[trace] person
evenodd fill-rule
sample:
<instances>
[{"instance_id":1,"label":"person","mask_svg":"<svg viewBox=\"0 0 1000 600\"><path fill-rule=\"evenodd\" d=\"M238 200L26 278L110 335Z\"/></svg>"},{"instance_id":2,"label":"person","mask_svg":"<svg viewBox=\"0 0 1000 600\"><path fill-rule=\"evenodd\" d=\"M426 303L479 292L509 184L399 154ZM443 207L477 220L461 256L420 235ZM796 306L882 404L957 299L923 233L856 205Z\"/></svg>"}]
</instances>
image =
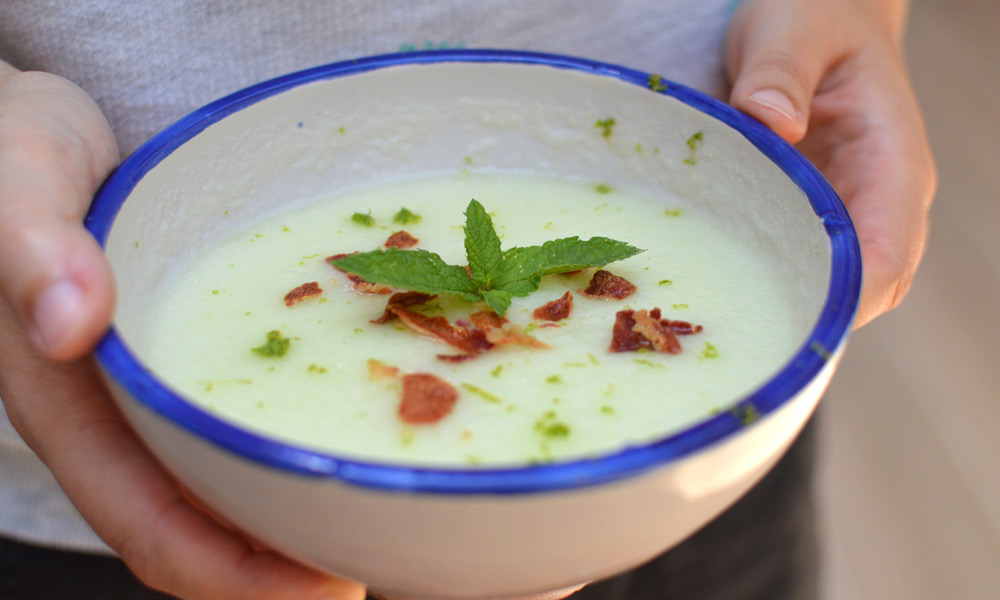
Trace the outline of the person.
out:
<instances>
[{"instance_id":1,"label":"person","mask_svg":"<svg viewBox=\"0 0 1000 600\"><path fill-rule=\"evenodd\" d=\"M186 600L211 599L364 598L363 586L314 571L255 544L209 514L162 469L115 411L88 353L110 322L114 303L112 275L99 247L80 225L92 195L120 158L157 129L212 98L267 77L333 60L399 49L446 45L422 40L429 33L451 45L511 47L589 56L657 72L724 97L795 145L823 172L846 203L860 237L865 272L858 327L898 305L908 290L924 248L928 213L936 185L933 158L901 55L906 0L676 0L671 2L509 1L409 3L400 1L271 3L258 0L235 4L196 0L156 3L90 0L42 5L28 0L8 0L0 8L0 247L0 398L15 430L0 425L0 590L5 598L82 598L95 589L93 597L162 598L141 586L98 588L93 577L119 562L92 555L114 552L145 585ZM734 548L742 532L731 523L752 521L770 496L791 487L793 497L806 495L810 456L795 449L752 494L766 500L731 512L693 537L702 550L674 551L632 574L584 588L578 598L807 598L784 583L761 587L739 582L735 561L708 568L704 549ZM706 589L679 580L694 570ZM72 509L55 490L55 482L72 503ZM789 572L775 566L775 582ZM799 550L784 548L778 555L795 556ZM752 545L741 556L762 552Z\"/></svg>"}]
</instances>

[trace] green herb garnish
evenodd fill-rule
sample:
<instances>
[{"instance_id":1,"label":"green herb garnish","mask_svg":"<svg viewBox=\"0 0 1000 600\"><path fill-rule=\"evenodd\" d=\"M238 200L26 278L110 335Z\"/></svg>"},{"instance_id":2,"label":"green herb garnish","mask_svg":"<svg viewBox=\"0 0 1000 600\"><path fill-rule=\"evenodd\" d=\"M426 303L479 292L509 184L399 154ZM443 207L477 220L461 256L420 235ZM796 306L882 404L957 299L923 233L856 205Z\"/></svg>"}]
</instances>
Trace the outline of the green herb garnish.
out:
<instances>
[{"instance_id":1,"label":"green herb garnish","mask_svg":"<svg viewBox=\"0 0 1000 600\"><path fill-rule=\"evenodd\" d=\"M472 198L466 210L465 245L468 267L446 264L438 254L420 249L402 250L390 248L349 255L330 262L344 271L358 275L371 282L431 294L447 293L468 302L484 301L499 317L505 314L514 296L523 297L537 290L543 276L601 266L628 258L644 251L623 242L603 237L580 240L577 236L548 241L540 246L514 247L503 250L489 215L479 202Z\"/></svg>"},{"instance_id":2,"label":"green herb garnish","mask_svg":"<svg viewBox=\"0 0 1000 600\"><path fill-rule=\"evenodd\" d=\"M498 404L502 403L501 398L475 385L467 383L462 383L461 387L471 392L492 403Z\"/></svg>"},{"instance_id":3,"label":"green herb garnish","mask_svg":"<svg viewBox=\"0 0 1000 600\"><path fill-rule=\"evenodd\" d=\"M609 117L609 118L601 120L600 119L595 122L595 127L600 128L602 132L603 137L610 138L613 132L613 128L615 124L615 120L613 117Z\"/></svg>"},{"instance_id":4,"label":"green herb garnish","mask_svg":"<svg viewBox=\"0 0 1000 600\"><path fill-rule=\"evenodd\" d=\"M717 358L719 354L717 348L710 343L705 341L705 346L701 353L703 358L710 359Z\"/></svg>"},{"instance_id":5,"label":"green herb garnish","mask_svg":"<svg viewBox=\"0 0 1000 600\"><path fill-rule=\"evenodd\" d=\"M613 191L613 189L609 184L599 183L601 184L596 184L594 188L597 193L602 194L607 194Z\"/></svg>"},{"instance_id":6,"label":"green herb garnish","mask_svg":"<svg viewBox=\"0 0 1000 600\"><path fill-rule=\"evenodd\" d=\"M703 141L703 133L700 131L689 137L686 143L690 150L690 156L682 161L686 164L694 166L697 162L695 154L698 145Z\"/></svg>"},{"instance_id":7,"label":"green herb garnish","mask_svg":"<svg viewBox=\"0 0 1000 600\"><path fill-rule=\"evenodd\" d=\"M658 74L652 74L648 76L647 85L652 91L657 92L663 91L667 89L667 85L663 81L662 76Z\"/></svg>"},{"instance_id":8,"label":"green herb garnish","mask_svg":"<svg viewBox=\"0 0 1000 600\"><path fill-rule=\"evenodd\" d=\"M414 213L404 207L402 207L393 218L393 222L402 225L406 225L419 223L423 218L419 215Z\"/></svg>"},{"instance_id":9,"label":"green herb garnish","mask_svg":"<svg viewBox=\"0 0 1000 600\"><path fill-rule=\"evenodd\" d=\"M286 354L290 344L290 338L283 337L279 330L273 330L267 333L266 344L252 349L253 352L266 357L281 357Z\"/></svg>"},{"instance_id":10,"label":"green herb garnish","mask_svg":"<svg viewBox=\"0 0 1000 600\"><path fill-rule=\"evenodd\" d=\"M374 224L374 219L369 212L368 214L360 213L357 212L352 215L351 220L365 227L372 227Z\"/></svg>"}]
</instances>

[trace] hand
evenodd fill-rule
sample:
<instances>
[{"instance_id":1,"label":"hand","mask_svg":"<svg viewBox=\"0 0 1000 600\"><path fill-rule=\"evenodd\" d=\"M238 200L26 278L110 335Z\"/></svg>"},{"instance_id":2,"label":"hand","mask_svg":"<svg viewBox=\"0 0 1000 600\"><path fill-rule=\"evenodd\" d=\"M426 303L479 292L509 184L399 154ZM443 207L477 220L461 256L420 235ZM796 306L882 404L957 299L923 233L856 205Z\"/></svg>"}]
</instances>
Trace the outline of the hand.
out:
<instances>
[{"instance_id":1,"label":"hand","mask_svg":"<svg viewBox=\"0 0 1000 600\"><path fill-rule=\"evenodd\" d=\"M269 600L317 598L363 599L363 586L323 575L259 547L197 508L132 433L107 394L93 361L84 357L109 323L114 302L111 272L96 241L82 228L82 217L97 187L119 160L111 130L94 102L81 90L64 79L40 73L20 73L0 61L0 253L0 393L12 422L26 442L50 469L84 518L146 584L185 599Z\"/></svg>"},{"instance_id":2,"label":"hand","mask_svg":"<svg viewBox=\"0 0 1000 600\"><path fill-rule=\"evenodd\" d=\"M857 328L898 305L909 289L926 243L928 213L936 187L936 173L921 115L901 57L900 45L906 6L905 0L745 0L734 16L727 39L727 69L733 85L730 101L734 106L763 122L786 140L795 144L819 168L842 198L852 218L860 240L864 273Z\"/></svg>"}]
</instances>

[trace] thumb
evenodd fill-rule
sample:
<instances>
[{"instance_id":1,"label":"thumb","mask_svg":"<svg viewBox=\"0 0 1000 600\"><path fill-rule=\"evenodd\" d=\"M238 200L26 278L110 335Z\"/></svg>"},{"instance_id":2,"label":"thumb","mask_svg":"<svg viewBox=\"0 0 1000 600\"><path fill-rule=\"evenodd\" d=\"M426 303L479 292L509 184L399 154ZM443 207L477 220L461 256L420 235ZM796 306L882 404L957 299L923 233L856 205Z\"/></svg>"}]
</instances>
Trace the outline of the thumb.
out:
<instances>
[{"instance_id":1,"label":"thumb","mask_svg":"<svg viewBox=\"0 0 1000 600\"><path fill-rule=\"evenodd\" d=\"M82 218L97 187L117 161L117 150L108 125L91 99L66 80L38 73L18 73L0 78L0 240L0 292L15 310L36 347L51 358L65 360L78 357L90 350L110 321L115 298L111 271L96 240L82 227Z\"/></svg>"},{"instance_id":2,"label":"thumb","mask_svg":"<svg viewBox=\"0 0 1000 600\"><path fill-rule=\"evenodd\" d=\"M762 122L787 141L794 144L805 136L809 120L810 105L820 81L831 62L832 48L823 48L822 41L832 36L812 35L811 26L816 20L812 15L798 15L796 10L768 11L765 2L747 3L734 15L727 40L726 64L732 87L730 102L733 106Z\"/></svg>"}]
</instances>

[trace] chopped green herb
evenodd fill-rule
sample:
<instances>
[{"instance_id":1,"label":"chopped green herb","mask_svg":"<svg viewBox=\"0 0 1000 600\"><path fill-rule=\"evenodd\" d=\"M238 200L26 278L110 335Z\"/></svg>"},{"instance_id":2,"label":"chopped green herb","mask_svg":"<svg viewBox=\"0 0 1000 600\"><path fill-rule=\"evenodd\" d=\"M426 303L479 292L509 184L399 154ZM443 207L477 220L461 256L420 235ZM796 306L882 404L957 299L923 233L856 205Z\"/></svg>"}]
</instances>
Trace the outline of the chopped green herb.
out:
<instances>
[{"instance_id":1,"label":"chopped green herb","mask_svg":"<svg viewBox=\"0 0 1000 600\"><path fill-rule=\"evenodd\" d=\"M354 333L360 333L364 331L363 328L354 328Z\"/></svg>"},{"instance_id":2,"label":"chopped green herb","mask_svg":"<svg viewBox=\"0 0 1000 600\"><path fill-rule=\"evenodd\" d=\"M662 369L666 367L662 364L648 360L635 358L633 361L638 364L655 368L659 368Z\"/></svg>"},{"instance_id":3,"label":"chopped green herb","mask_svg":"<svg viewBox=\"0 0 1000 600\"><path fill-rule=\"evenodd\" d=\"M400 442L401 446L406 447L410 446L414 441L416 436L416 432L414 430L407 428L400 430Z\"/></svg>"},{"instance_id":4,"label":"chopped green herb","mask_svg":"<svg viewBox=\"0 0 1000 600\"><path fill-rule=\"evenodd\" d=\"M134 242L135 248L139 248L139 241L137 240Z\"/></svg>"},{"instance_id":5,"label":"chopped green herb","mask_svg":"<svg viewBox=\"0 0 1000 600\"><path fill-rule=\"evenodd\" d=\"M552 375L546 378L546 382L552 384L558 384L563 382L562 377L559 375Z\"/></svg>"},{"instance_id":6,"label":"chopped green herb","mask_svg":"<svg viewBox=\"0 0 1000 600\"><path fill-rule=\"evenodd\" d=\"M810 346L813 351L820 356L823 360L827 361L832 358L832 353L823 346L823 345L816 341L814 341Z\"/></svg>"},{"instance_id":7,"label":"chopped green herb","mask_svg":"<svg viewBox=\"0 0 1000 600\"><path fill-rule=\"evenodd\" d=\"M213 289L212 292L213 295L217 295L219 294L219 290L217 289Z\"/></svg>"},{"instance_id":8,"label":"chopped green herb","mask_svg":"<svg viewBox=\"0 0 1000 600\"><path fill-rule=\"evenodd\" d=\"M674 304L672 305L674 309L682 310L683 309L688 309L689 307L687 304L683 303L677 303L679 304Z\"/></svg>"},{"instance_id":9,"label":"chopped green herb","mask_svg":"<svg viewBox=\"0 0 1000 600\"><path fill-rule=\"evenodd\" d=\"M612 192L613 188L607 184L601 183L594 186L595 191L600 194L606 194Z\"/></svg>"},{"instance_id":10,"label":"chopped green herb","mask_svg":"<svg viewBox=\"0 0 1000 600\"><path fill-rule=\"evenodd\" d=\"M595 123L595 127L602 129L602 136L606 138L610 138L613 132L613 129L615 125L615 120L613 117L609 117L609 118L601 120L597 120Z\"/></svg>"},{"instance_id":11,"label":"chopped green herb","mask_svg":"<svg viewBox=\"0 0 1000 600\"><path fill-rule=\"evenodd\" d=\"M351 220L365 227L372 227L375 223L374 219L371 215L369 210L369 213L367 214L356 212L352 215Z\"/></svg>"},{"instance_id":12,"label":"chopped green herb","mask_svg":"<svg viewBox=\"0 0 1000 600\"><path fill-rule=\"evenodd\" d=\"M664 280L660 280L658 283L659 286L670 285L673 283L672 280L666 279Z\"/></svg>"},{"instance_id":13,"label":"chopped green herb","mask_svg":"<svg viewBox=\"0 0 1000 600\"><path fill-rule=\"evenodd\" d=\"M602 405L600 408L600 412L604 414L612 415L616 412L614 408L612 406L608 405Z\"/></svg>"},{"instance_id":14,"label":"chopped green herb","mask_svg":"<svg viewBox=\"0 0 1000 600\"><path fill-rule=\"evenodd\" d=\"M640 143L637 143L635 149L636 153L642 154L642 148Z\"/></svg>"},{"instance_id":15,"label":"chopped green herb","mask_svg":"<svg viewBox=\"0 0 1000 600\"><path fill-rule=\"evenodd\" d=\"M557 417L555 411L549 410L541 418L536 421L534 428L545 437L550 439L555 438L564 438L569 436L570 432L570 428L568 424L556 420Z\"/></svg>"},{"instance_id":16,"label":"chopped green herb","mask_svg":"<svg viewBox=\"0 0 1000 600\"><path fill-rule=\"evenodd\" d=\"M699 146L703 139L703 132L699 131L689 137L686 143L690 150L690 156L683 161L685 164L694 165L698 162L695 155L697 147Z\"/></svg>"},{"instance_id":17,"label":"chopped green herb","mask_svg":"<svg viewBox=\"0 0 1000 600\"><path fill-rule=\"evenodd\" d=\"M649 75L647 81L647 85L651 90L655 92L659 92L663 91L667 89L667 85L663 81L662 75L654 74Z\"/></svg>"},{"instance_id":18,"label":"chopped green herb","mask_svg":"<svg viewBox=\"0 0 1000 600\"><path fill-rule=\"evenodd\" d=\"M327 368L314 364L310 364L307 370L309 372L320 373L320 374L328 372Z\"/></svg>"},{"instance_id":19,"label":"chopped green herb","mask_svg":"<svg viewBox=\"0 0 1000 600\"><path fill-rule=\"evenodd\" d=\"M285 355L290 345L290 338L283 337L278 329L268 332L266 337L267 341L264 345L252 349L253 352L266 357L281 357Z\"/></svg>"},{"instance_id":20,"label":"chopped green herb","mask_svg":"<svg viewBox=\"0 0 1000 600\"><path fill-rule=\"evenodd\" d=\"M676 217L681 215L681 209L668 209L664 211L665 216L672 217Z\"/></svg>"},{"instance_id":21,"label":"chopped green herb","mask_svg":"<svg viewBox=\"0 0 1000 600\"><path fill-rule=\"evenodd\" d=\"M406 225L419 223L423 218L419 215L414 213L404 207L403 207L393 216L393 222L402 225Z\"/></svg>"},{"instance_id":22,"label":"chopped green herb","mask_svg":"<svg viewBox=\"0 0 1000 600\"><path fill-rule=\"evenodd\" d=\"M288 232L291 230L288 227L283 225L282 227L282 231L284 232Z\"/></svg>"},{"instance_id":23,"label":"chopped green herb","mask_svg":"<svg viewBox=\"0 0 1000 600\"><path fill-rule=\"evenodd\" d=\"M472 157L470 156L465 156L464 158L464 162L469 165L471 165L473 161Z\"/></svg>"},{"instance_id":24,"label":"chopped green herb","mask_svg":"<svg viewBox=\"0 0 1000 600\"><path fill-rule=\"evenodd\" d=\"M500 374L503 368L503 364L499 364L489 373L494 377L498 377Z\"/></svg>"},{"instance_id":25,"label":"chopped green herb","mask_svg":"<svg viewBox=\"0 0 1000 600\"><path fill-rule=\"evenodd\" d=\"M461 387L475 394L492 403L498 404L502 404L502 399L493 394L486 391L474 385L467 383L462 383Z\"/></svg>"},{"instance_id":26,"label":"chopped green herb","mask_svg":"<svg viewBox=\"0 0 1000 600\"><path fill-rule=\"evenodd\" d=\"M748 403L734 407L730 412L733 416L739 420L742 425L748 425L754 422L760 418L760 413L753 403Z\"/></svg>"},{"instance_id":27,"label":"chopped green herb","mask_svg":"<svg viewBox=\"0 0 1000 600\"><path fill-rule=\"evenodd\" d=\"M346 132L346 128L344 126L340 126L338 130L338 133L343 134Z\"/></svg>"},{"instance_id":28,"label":"chopped green herb","mask_svg":"<svg viewBox=\"0 0 1000 600\"><path fill-rule=\"evenodd\" d=\"M633 256L643 251L624 242L602 237L580 240L577 236L548 241L540 246L514 247L503 250L491 219L481 204L473 198L466 209L465 244L468 267L447 264L436 254L423 249L402 250L390 248L349 255L332 261L340 269L358 275L371 282L432 294L446 293L468 302L484 301L499 317L505 314L514 296L526 296L537 289L543 276L594 267L598 267Z\"/></svg>"},{"instance_id":29,"label":"chopped green herb","mask_svg":"<svg viewBox=\"0 0 1000 600\"><path fill-rule=\"evenodd\" d=\"M600 363L599 362L598 359L593 355L594 354L588 353L588 358L592 364L596 365Z\"/></svg>"},{"instance_id":30,"label":"chopped green herb","mask_svg":"<svg viewBox=\"0 0 1000 600\"><path fill-rule=\"evenodd\" d=\"M708 359L717 358L718 356L718 350L710 343L706 341L705 346L701 353L704 358Z\"/></svg>"}]
</instances>

